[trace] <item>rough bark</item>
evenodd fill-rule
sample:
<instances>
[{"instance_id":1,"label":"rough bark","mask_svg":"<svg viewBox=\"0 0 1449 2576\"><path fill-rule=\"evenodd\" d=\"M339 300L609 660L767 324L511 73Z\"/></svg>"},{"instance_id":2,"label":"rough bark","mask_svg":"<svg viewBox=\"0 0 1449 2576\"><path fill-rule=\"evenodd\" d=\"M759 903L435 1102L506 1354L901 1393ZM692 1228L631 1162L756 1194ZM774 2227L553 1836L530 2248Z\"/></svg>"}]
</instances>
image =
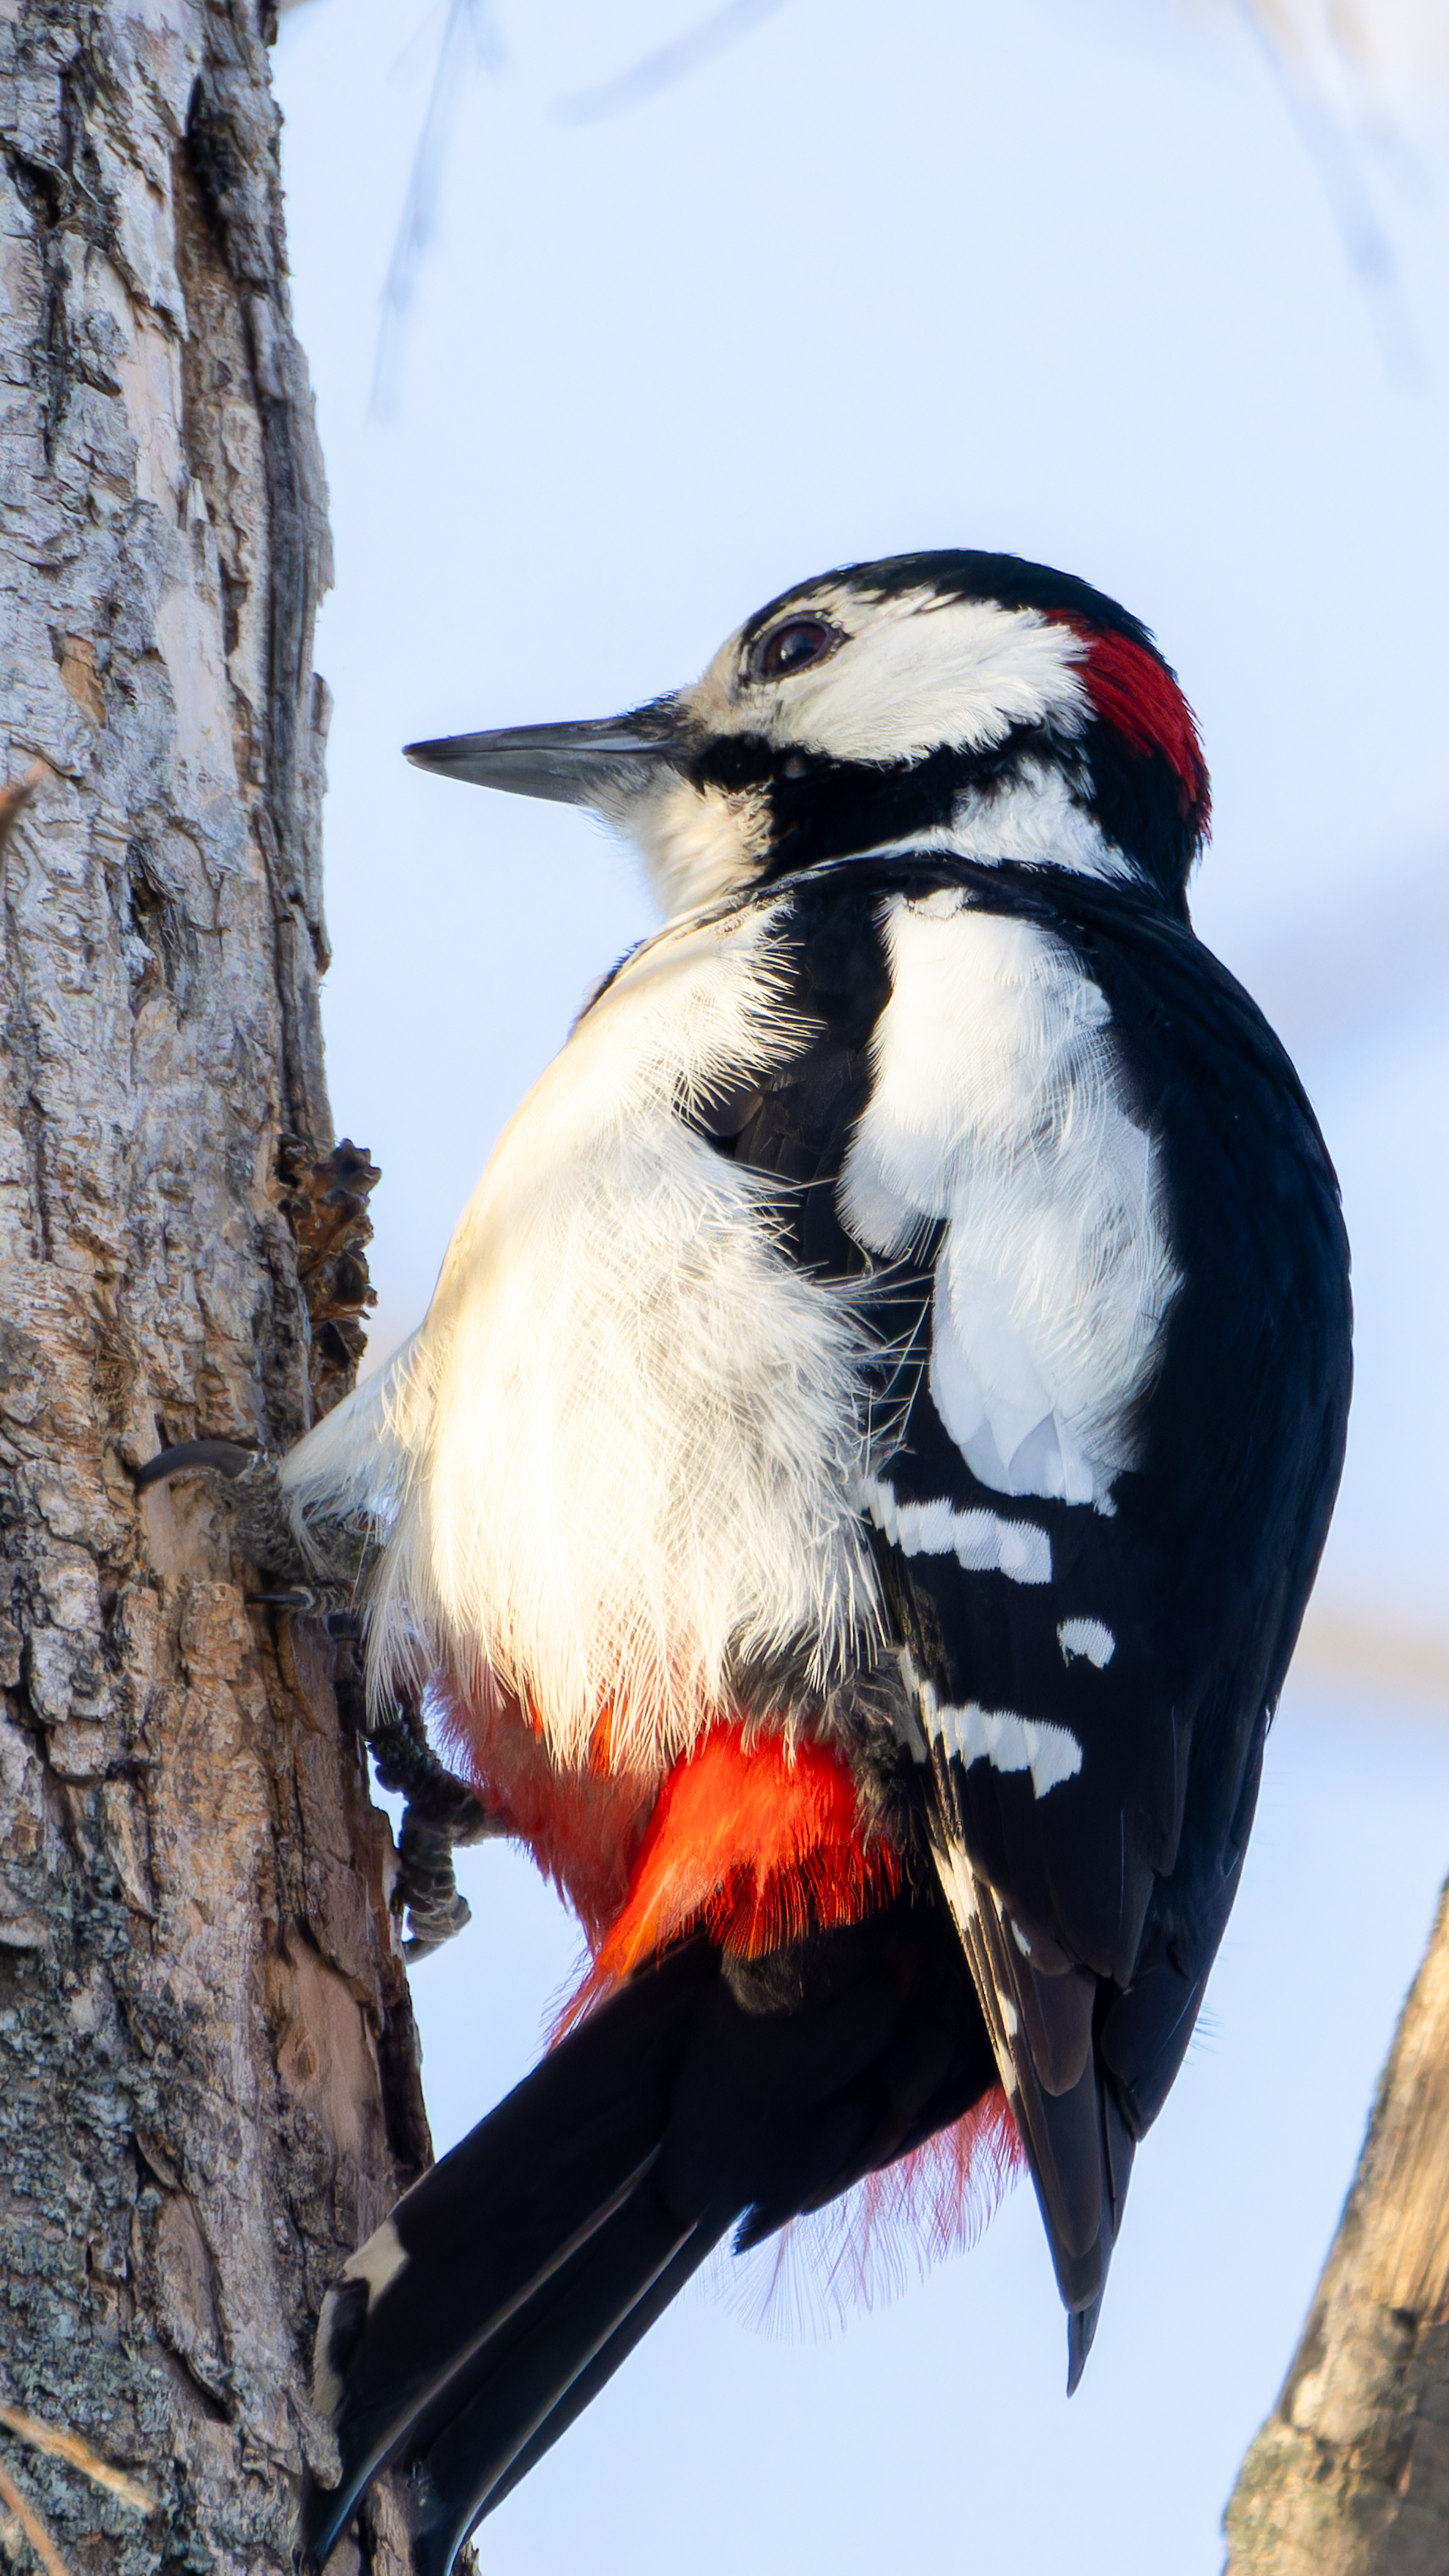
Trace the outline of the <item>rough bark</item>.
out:
<instances>
[{"instance_id":1,"label":"rough bark","mask_svg":"<svg viewBox=\"0 0 1449 2576\"><path fill-rule=\"evenodd\" d=\"M1449 2562L1449 1895L1446 1889L1430 1944L1402 2017L1374 2107L1360 2164L1298 2349L1275 2411L1250 2448L1226 2516L1229 2576L1440 2576Z\"/></svg>"},{"instance_id":2,"label":"rough bark","mask_svg":"<svg viewBox=\"0 0 1449 2576\"><path fill-rule=\"evenodd\" d=\"M138 2475L158 2501L151 2516L3 2429L0 2470L42 2508L73 2570L287 2570L299 2474L327 2457L305 2395L311 2326L325 2283L427 2154L412 2027L386 1890L391 1855L324 1633L249 1609L224 1510L194 1481L135 1497L129 1473L166 1441L239 1433L281 1447L341 1390L358 1349L365 1158L333 1158L316 995L326 956L318 854L326 689L311 673L312 617L328 575L325 494L303 361L289 323L273 103L262 36L242 0L0 0L0 711L9 779L41 767L4 850L0 1095L0 1684L0 2399ZM371 2565L407 2566L396 2506L384 2493L362 2533Z\"/></svg>"}]
</instances>

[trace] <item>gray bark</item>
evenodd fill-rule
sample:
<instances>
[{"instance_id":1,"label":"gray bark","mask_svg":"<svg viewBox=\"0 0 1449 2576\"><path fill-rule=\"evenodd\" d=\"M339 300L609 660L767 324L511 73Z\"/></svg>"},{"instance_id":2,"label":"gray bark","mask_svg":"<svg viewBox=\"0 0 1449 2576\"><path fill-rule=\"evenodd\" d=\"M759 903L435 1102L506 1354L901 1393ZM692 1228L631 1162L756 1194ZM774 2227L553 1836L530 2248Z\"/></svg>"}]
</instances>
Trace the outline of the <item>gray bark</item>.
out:
<instances>
[{"instance_id":1,"label":"gray bark","mask_svg":"<svg viewBox=\"0 0 1449 2576\"><path fill-rule=\"evenodd\" d=\"M249 1608L225 1513L198 1481L134 1495L129 1473L167 1441L240 1433L280 1448L344 1387L360 1344L366 1160L333 1157L316 996L326 957L318 840L327 693L310 668L314 612L329 573L324 491L304 364L289 322L274 112L262 36L242 0L0 0L0 702L8 778L39 778L4 847L0 1095L0 1684L0 2402L80 2438L158 2499L147 2518L67 2463L0 2430L0 2465L42 2509L73 2570L287 2570L299 2474L328 2455L306 2397L311 2327L326 2282L428 2153L405 1980L386 1893L391 1854L325 1635ZM408 2564L396 2503L385 2491L364 2524L363 2555L382 2571Z\"/></svg>"},{"instance_id":2,"label":"gray bark","mask_svg":"<svg viewBox=\"0 0 1449 2576\"><path fill-rule=\"evenodd\" d=\"M1449 1896L1446 1891L1423 1963L1404 2010L1371 2118L1360 2164L1300 2342L1275 2411L1250 2448L1226 2516L1229 2576L1441 2576L1449 2561Z\"/></svg>"}]
</instances>

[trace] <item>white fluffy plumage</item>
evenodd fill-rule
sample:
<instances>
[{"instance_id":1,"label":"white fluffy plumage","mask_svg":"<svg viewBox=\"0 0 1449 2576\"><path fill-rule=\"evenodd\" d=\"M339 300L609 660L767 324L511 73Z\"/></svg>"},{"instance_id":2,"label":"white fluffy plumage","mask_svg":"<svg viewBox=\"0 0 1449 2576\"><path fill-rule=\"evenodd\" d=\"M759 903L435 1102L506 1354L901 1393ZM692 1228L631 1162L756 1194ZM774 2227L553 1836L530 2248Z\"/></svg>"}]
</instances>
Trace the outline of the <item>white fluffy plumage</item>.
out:
<instances>
[{"instance_id":1,"label":"white fluffy plumage","mask_svg":"<svg viewBox=\"0 0 1449 2576\"><path fill-rule=\"evenodd\" d=\"M775 1245L772 1185L723 1157L678 1114L785 1061L805 1033L782 1007L769 936L777 907L761 903L725 917L672 925L639 952L580 1021L569 1043L512 1120L454 1237L426 1321L384 1374L330 1414L285 1461L282 1479L298 1515L366 1514L387 1536L369 1607L369 1663L378 1680L409 1657L448 1671L466 1691L501 1686L530 1710L559 1762L581 1764L607 1711L615 1761L647 1769L684 1751L729 1695L731 1668L806 1651L824 1688L875 1624L875 1589L855 1498L868 1456L867 1331L859 1301L800 1272Z\"/></svg>"},{"instance_id":2,"label":"white fluffy plumage","mask_svg":"<svg viewBox=\"0 0 1449 2576\"><path fill-rule=\"evenodd\" d=\"M939 1413L975 1476L991 1490L1110 1506L1110 1485L1134 1460L1133 1412L1156 1367L1162 1321L1179 1284L1168 1241L1159 1159L1151 1137L1127 1115L1105 999L1061 942L1029 921L988 913L953 888L918 899L893 898L886 923L893 992L875 1035L875 1082L842 1176L842 1208L856 1237L887 1260L904 1254L929 1222L947 1220L934 1299L930 1388Z\"/></svg>"}]
</instances>

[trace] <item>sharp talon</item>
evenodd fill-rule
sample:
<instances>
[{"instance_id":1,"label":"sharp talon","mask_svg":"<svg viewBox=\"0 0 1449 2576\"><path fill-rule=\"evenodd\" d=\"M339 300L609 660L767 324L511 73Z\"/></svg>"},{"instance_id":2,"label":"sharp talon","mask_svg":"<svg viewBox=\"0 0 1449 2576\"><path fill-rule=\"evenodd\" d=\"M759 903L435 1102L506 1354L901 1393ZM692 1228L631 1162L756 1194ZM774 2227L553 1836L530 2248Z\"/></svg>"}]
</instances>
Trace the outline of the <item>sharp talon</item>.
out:
<instances>
[{"instance_id":1,"label":"sharp talon","mask_svg":"<svg viewBox=\"0 0 1449 2576\"><path fill-rule=\"evenodd\" d=\"M234 1480L255 1463L257 1452L236 1442L218 1439L206 1439L178 1444L161 1452L133 1473L134 1486L138 1492L181 1473L211 1471Z\"/></svg>"},{"instance_id":2,"label":"sharp talon","mask_svg":"<svg viewBox=\"0 0 1449 2576\"><path fill-rule=\"evenodd\" d=\"M317 1594L305 1588L246 1594L247 1606L274 1606L304 1614L315 1609L317 1605Z\"/></svg>"},{"instance_id":3,"label":"sharp talon","mask_svg":"<svg viewBox=\"0 0 1449 2576\"><path fill-rule=\"evenodd\" d=\"M459 1894L447 1908L419 1916L410 1912L411 1934L403 1945L404 1958L411 1962L423 1958L462 1931L471 1920L471 1908Z\"/></svg>"}]
</instances>

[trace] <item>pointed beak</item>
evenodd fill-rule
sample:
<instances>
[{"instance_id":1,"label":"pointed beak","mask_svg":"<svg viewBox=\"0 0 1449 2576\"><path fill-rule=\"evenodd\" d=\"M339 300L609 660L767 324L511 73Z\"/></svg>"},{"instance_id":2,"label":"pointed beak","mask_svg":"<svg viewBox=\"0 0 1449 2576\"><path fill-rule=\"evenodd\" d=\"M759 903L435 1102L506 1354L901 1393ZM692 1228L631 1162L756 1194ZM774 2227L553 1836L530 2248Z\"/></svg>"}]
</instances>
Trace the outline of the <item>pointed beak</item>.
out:
<instances>
[{"instance_id":1,"label":"pointed beak","mask_svg":"<svg viewBox=\"0 0 1449 2576\"><path fill-rule=\"evenodd\" d=\"M417 766L439 775L538 798L610 809L629 803L661 778L680 748L676 702L666 699L616 719L502 729L406 745L405 756Z\"/></svg>"}]
</instances>

